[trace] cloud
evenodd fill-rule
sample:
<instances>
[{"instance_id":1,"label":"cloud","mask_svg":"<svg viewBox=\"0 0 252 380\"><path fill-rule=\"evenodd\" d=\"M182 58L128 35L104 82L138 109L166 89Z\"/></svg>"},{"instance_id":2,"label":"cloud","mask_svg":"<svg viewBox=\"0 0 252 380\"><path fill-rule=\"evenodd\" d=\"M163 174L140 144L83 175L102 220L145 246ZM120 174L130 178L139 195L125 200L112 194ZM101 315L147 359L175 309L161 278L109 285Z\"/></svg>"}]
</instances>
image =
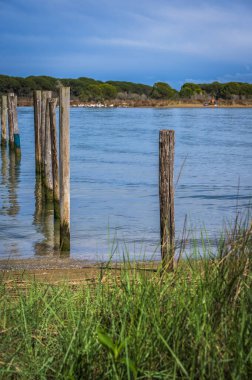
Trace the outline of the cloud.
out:
<instances>
[{"instance_id":1,"label":"cloud","mask_svg":"<svg viewBox=\"0 0 252 380\"><path fill-rule=\"evenodd\" d=\"M222 82L229 82L233 81L238 82L252 82L252 71L250 72L240 72L228 74L223 75L223 76L218 78L219 81Z\"/></svg>"}]
</instances>

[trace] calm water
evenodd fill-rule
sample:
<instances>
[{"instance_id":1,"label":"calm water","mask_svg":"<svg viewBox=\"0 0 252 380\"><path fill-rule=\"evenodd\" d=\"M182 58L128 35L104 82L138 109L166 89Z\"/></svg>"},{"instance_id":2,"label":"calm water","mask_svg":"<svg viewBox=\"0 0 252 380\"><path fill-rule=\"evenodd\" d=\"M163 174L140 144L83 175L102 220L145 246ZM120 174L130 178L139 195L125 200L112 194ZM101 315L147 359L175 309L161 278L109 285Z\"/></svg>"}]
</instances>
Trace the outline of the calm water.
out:
<instances>
[{"instance_id":1,"label":"calm water","mask_svg":"<svg viewBox=\"0 0 252 380\"><path fill-rule=\"evenodd\" d=\"M232 222L238 210L244 211L249 208L252 194L252 109L76 109L71 109L71 257L95 260L106 259L115 248L117 243L122 247L125 242L131 256L151 258L159 258L158 242L159 238L158 169L158 133L160 129L175 129L176 136L175 157L175 179L181 174L176 189L175 209L177 238L181 237L185 216L187 216L188 226L199 237L199 227L205 227L210 238L216 238L225 221ZM15 158L2 149L0 160L0 258L24 258L45 255L53 255L54 239L52 210L50 206L41 213L35 179L34 158L33 108L19 108L18 113L22 150L21 163L15 162Z\"/></svg>"}]
</instances>

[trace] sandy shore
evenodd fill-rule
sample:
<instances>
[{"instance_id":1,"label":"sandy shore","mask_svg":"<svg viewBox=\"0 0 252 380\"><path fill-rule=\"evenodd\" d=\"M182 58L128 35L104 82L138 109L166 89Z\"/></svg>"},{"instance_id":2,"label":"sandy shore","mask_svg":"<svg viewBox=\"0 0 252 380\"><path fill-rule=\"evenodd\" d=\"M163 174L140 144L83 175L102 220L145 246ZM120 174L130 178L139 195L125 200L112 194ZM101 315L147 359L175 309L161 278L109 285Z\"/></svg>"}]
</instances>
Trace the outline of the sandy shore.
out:
<instances>
[{"instance_id":1,"label":"sandy shore","mask_svg":"<svg viewBox=\"0 0 252 380\"><path fill-rule=\"evenodd\" d=\"M77 260L69 258L64 259L52 258L44 258L32 259L0 260L0 281L8 287L12 287L17 285L20 287L25 287L34 280L40 282L47 284L67 283L71 285L84 284L95 284L100 280L107 281L107 278L112 275L119 278L121 270L126 267L119 263L112 263L108 266L107 263L94 263L83 260ZM134 269L138 271L156 271L156 270L160 262L138 262L140 263L135 263L128 269Z\"/></svg>"},{"instance_id":2,"label":"sandy shore","mask_svg":"<svg viewBox=\"0 0 252 380\"><path fill-rule=\"evenodd\" d=\"M58 269L80 269L84 267L89 267L100 266L103 264L101 263L98 264L90 261L80 259L80 260L67 257L66 258L52 257L46 257L35 258L13 259L0 259L0 271L23 270L35 270Z\"/></svg>"}]
</instances>

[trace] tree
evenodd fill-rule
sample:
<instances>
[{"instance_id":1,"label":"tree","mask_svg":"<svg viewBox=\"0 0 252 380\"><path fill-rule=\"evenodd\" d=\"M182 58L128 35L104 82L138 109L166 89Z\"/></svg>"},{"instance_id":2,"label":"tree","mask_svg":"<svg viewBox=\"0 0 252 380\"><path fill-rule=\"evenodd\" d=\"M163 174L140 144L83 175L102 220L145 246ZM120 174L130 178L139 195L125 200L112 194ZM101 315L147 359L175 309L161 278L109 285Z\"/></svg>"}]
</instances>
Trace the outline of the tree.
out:
<instances>
[{"instance_id":1,"label":"tree","mask_svg":"<svg viewBox=\"0 0 252 380\"><path fill-rule=\"evenodd\" d=\"M185 83L181 88L180 93L179 93L181 98L190 98L188 99L195 97L199 97L205 94L204 93L203 89L197 84L193 83Z\"/></svg>"},{"instance_id":2,"label":"tree","mask_svg":"<svg viewBox=\"0 0 252 380\"><path fill-rule=\"evenodd\" d=\"M222 84L216 81L215 82L207 84L199 84L200 88L205 91L205 93L212 97L215 97L217 99L221 97Z\"/></svg>"},{"instance_id":3,"label":"tree","mask_svg":"<svg viewBox=\"0 0 252 380\"><path fill-rule=\"evenodd\" d=\"M99 86L102 92L103 97L105 100L108 99L115 99L117 94L117 89L112 85L106 83L99 85Z\"/></svg>"},{"instance_id":4,"label":"tree","mask_svg":"<svg viewBox=\"0 0 252 380\"><path fill-rule=\"evenodd\" d=\"M155 99L170 99L174 97L177 93L177 91L171 88L172 87L168 84L163 82L158 82L154 84L150 96Z\"/></svg>"}]
</instances>

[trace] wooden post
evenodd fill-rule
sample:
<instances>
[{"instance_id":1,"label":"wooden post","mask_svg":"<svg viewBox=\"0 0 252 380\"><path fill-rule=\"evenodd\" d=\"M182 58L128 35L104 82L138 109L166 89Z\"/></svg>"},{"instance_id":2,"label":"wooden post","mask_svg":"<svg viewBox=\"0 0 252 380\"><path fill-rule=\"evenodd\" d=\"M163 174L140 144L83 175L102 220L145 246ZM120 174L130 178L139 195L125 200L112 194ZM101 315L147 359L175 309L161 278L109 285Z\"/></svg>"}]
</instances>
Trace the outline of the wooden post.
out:
<instances>
[{"instance_id":1,"label":"wooden post","mask_svg":"<svg viewBox=\"0 0 252 380\"><path fill-rule=\"evenodd\" d=\"M48 97L47 99L46 111L45 126L45 144L44 171L44 176L45 192L46 198L52 200L53 198L53 186L52 165L52 161L51 142L50 121L49 103L50 99Z\"/></svg>"},{"instance_id":2,"label":"wooden post","mask_svg":"<svg viewBox=\"0 0 252 380\"><path fill-rule=\"evenodd\" d=\"M6 146L7 142L7 96L3 95L2 97L1 112L1 144L2 146Z\"/></svg>"},{"instance_id":3,"label":"wooden post","mask_svg":"<svg viewBox=\"0 0 252 380\"><path fill-rule=\"evenodd\" d=\"M41 152L41 173L43 177L44 175L44 155L45 137L45 127L46 109L46 98L47 94L46 91L42 91L41 106L41 117L40 134Z\"/></svg>"},{"instance_id":4,"label":"wooden post","mask_svg":"<svg viewBox=\"0 0 252 380\"><path fill-rule=\"evenodd\" d=\"M51 98L52 92L50 91L42 91L41 108L41 127L40 132L41 152L41 170L42 176L44 176L45 168L45 146L46 126L46 117L47 99L50 98Z\"/></svg>"},{"instance_id":5,"label":"wooden post","mask_svg":"<svg viewBox=\"0 0 252 380\"><path fill-rule=\"evenodd\" d=\"M51 143L52 168L53 184L53 189L54 211L54 215L55 219L59 219L60 218L59 195L59 175L58 160L57 145L56 124L56 112L57 100L58 99L54 98L49 100L50 121Z\"/></svg>"},{"instance_id":6,"label":"wooden post","mask_svg":"<svg viewBox=\"0 0 252 380\"><path fill-rule=\"evenodd\" d=\"M70 166L69 168L70 160L70 117L69 113L70 107L70 87L60 87L60 122L59 135L60 145L59 164L60 172L59 170L60 178L60 247L62 251L70 251Z\"/></svg>"},{"instance_id":7,"label":"wooden post","mask_svg":"<svg viewBox=\"0 0 252 380\"><path fill-rule=\"evenodd\" d=\"M8 117L9 135L9 145L10 149L13 149L14 147L14 115L15 101L15 97L14 93L8 93L7 97L8 111Z\"/></svg>"},{"instance_id":8,"label":"wooden post","mask_svg":"<svg viewBox=\"0 0 252 380\"><path fill-rule=\"evenodd\" d=\"M173 130L161 130L159 137L159 186L160 208L160 222L161 244L161 253L163 269L167 270L173 270L174 265L175 247L175 235L174 200L174 186L173 182L174 166L174 151L175 139Z\"/></svg>"},{"instance_id":9,"label":"wooden post","mask_svg":"<svg viewBox=\"0 0 252 380\"><path fill-rule=\"evenodd\" d=\"M41 130L40 132L41 124L41 91L35 91L33 92L34 110L34 127L35 147L35 163L36 173L39 174L41 173Z\"/></svg>"},{"instance_id":10,"label":"wooden post","mask_svg":"<svg viewBox=\"0 0 252 380\"><path fill-rule=\"evenodd\" d=\"M17 108L17 96L14 96L14 106L13 111L14 129L14 146L16 153L16 154L20 155L21 154L20 137L18 125Z\"/></svg>"}]
</instances>

